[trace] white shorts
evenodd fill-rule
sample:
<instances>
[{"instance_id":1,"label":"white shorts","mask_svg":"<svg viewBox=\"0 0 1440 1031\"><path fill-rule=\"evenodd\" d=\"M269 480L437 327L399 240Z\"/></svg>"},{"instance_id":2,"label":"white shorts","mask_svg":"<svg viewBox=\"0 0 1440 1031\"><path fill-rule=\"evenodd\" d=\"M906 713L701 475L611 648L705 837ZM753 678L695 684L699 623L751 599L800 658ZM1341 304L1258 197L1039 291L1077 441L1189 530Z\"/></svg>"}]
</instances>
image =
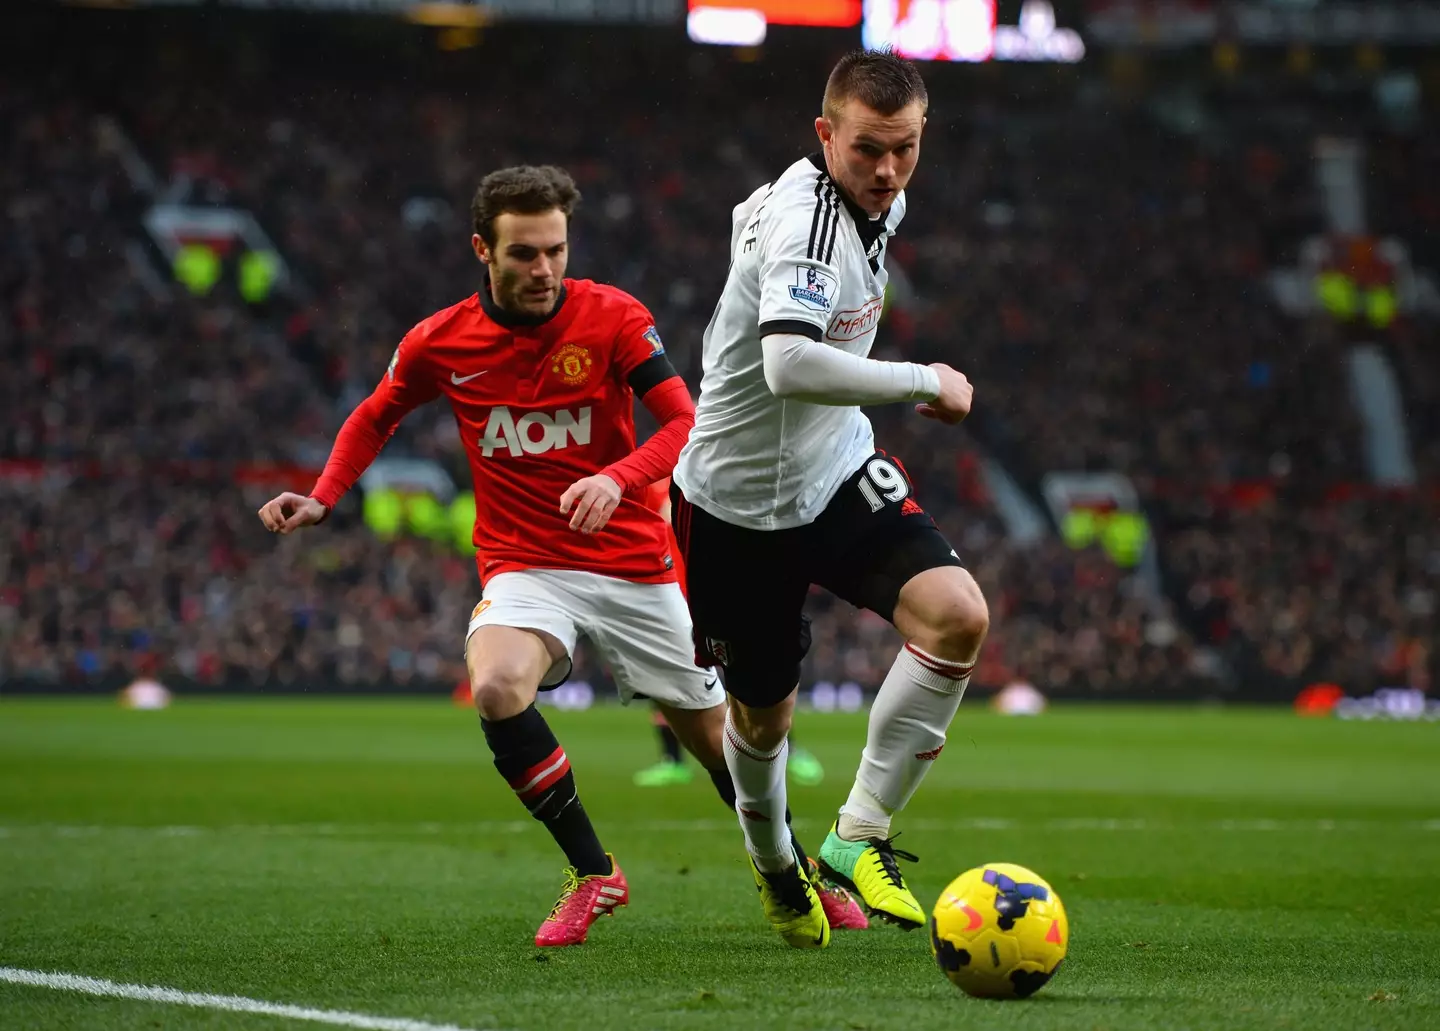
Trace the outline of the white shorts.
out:
<instances>
[{"instance_id":1,"label":"white shorts","mask_svg":"<svg viewBox=\"0 0 1440 1031\"><path fill-rule=\"evenodd\" d=\"M706 709L722 703L726 697L715 670L696 667L689 611L678 583L637 583L583 571L544 569L528 569L497 574L486 583L483 602L477 605L468 626L466 640L481 626L494 625L541 631L558 639L566 652L542 677L541 689L558 686L569 676L576 639L583 632L613 672L623 703L639 694L677 709Z\"/></svg>"}]
</instances>

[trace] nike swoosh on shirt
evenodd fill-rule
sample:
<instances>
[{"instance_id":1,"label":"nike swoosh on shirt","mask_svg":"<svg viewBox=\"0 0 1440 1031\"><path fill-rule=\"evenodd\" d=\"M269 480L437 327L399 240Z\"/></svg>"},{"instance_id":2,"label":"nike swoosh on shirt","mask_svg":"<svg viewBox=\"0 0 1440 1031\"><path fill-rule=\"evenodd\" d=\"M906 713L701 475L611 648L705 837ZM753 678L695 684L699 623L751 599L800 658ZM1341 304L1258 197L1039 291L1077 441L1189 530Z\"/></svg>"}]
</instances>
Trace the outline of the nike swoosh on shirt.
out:
<instances>
[{"instance_id":1,"label":"nike swoosh on shirt","mask_svg":"<svg viewBox=\"0 0 1440 1031\"><path fill-rule=\"evenodd\" d=\"M451 378L452 385L461 385L474 379L484 375L491 370L486 370L462 377L452 371Z\"/></svg>"}]
</instances>

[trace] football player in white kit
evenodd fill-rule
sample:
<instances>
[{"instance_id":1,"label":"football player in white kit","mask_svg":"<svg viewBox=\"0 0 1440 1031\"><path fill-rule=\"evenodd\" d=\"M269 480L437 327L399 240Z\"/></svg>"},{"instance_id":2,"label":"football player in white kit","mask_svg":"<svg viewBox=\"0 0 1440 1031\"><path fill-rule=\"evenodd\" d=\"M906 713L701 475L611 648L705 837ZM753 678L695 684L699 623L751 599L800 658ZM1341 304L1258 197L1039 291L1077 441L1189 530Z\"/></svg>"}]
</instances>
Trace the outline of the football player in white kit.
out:
<instances>
[{"instance_id":1,"label":"football player in white kit","mask_svg":"<svg viewBox=\"0 0 1440 1031\"><path fill-rule=\"evenodd\" d=\"M729 279L704 338L702 383L696 423L673 476L673 519L686 561L698 661L720 665L731 700L724 743L747 849L767 917L790 946L823 948L831 936L812 874L797 862L785 824L787 742L801 661L810 643L803 603L812 583L892 621L906 641L879 691L856 780L820 852L818 875L854 891L873 915L909 929L927 920L899 869L890 821L905 806L943 746L988 628L987 604L972 576L915 498L901 462L875 449L872 428L859 405L914 400L919 415L956 424L970 411L972 387L950 366L869 360L884 301L886 245L905 213L904 189L916 165L929 97L915 65L886 51L859 51L843 57L830 74L816 128L822 151L796 162L734 209Z\"/></svg>"}]
</instances>

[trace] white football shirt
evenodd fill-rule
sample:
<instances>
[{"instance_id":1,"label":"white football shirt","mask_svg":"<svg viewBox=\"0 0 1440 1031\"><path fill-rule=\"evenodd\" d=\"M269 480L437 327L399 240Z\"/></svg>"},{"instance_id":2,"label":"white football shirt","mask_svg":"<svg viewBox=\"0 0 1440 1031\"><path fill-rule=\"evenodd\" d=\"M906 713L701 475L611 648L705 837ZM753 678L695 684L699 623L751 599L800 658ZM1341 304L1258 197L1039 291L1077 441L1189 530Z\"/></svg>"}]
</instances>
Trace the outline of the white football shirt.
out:
<instances>
[{"instance_id":1,"label":"white football shirt","mask_svg":"<svg viewBox=\"0 0 1440 1031\"><path fill-rule=\"evenodd\" d=\"M758 189L733 211L731 263L726 284L703 339L703 374L695 424L673 475L689 502L727 523L762 530L785 529L814 521L844 482L874 450L873 428L859 407L822 405L774 396L765 379L761 341L765 334L796 333L864 358L871 350L882 311L888 274L883 263L886 243L905 214L903 190L883 217L873 219L839 192L818 153L792 164L777 180Z\"/></svg>"}]
</instances>

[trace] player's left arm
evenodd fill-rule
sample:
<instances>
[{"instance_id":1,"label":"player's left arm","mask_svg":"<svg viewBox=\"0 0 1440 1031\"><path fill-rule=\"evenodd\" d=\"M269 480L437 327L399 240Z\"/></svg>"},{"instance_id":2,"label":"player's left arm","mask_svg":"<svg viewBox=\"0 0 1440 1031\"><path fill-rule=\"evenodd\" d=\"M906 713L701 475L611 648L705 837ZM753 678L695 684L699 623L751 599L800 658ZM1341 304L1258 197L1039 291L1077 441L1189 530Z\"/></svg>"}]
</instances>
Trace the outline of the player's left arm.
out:
<instances>
[{"instance_id":1,"label":"player's left arm","mask_svg":"<svg viewBox=\"0 0 1440 1031\"><path fill-rule=\"evenodd\" d=\"M571 516L570 527L588 534L602 529L619 504L622 496L642 489L672 473L695 421L695 407L687 386L670 363L650 313L636 302L621 326L616 342L615 369L660 425L656 432L639 448L595 474L571 485L561 497L560 512Z\"/></svg>"}]
</instances>

